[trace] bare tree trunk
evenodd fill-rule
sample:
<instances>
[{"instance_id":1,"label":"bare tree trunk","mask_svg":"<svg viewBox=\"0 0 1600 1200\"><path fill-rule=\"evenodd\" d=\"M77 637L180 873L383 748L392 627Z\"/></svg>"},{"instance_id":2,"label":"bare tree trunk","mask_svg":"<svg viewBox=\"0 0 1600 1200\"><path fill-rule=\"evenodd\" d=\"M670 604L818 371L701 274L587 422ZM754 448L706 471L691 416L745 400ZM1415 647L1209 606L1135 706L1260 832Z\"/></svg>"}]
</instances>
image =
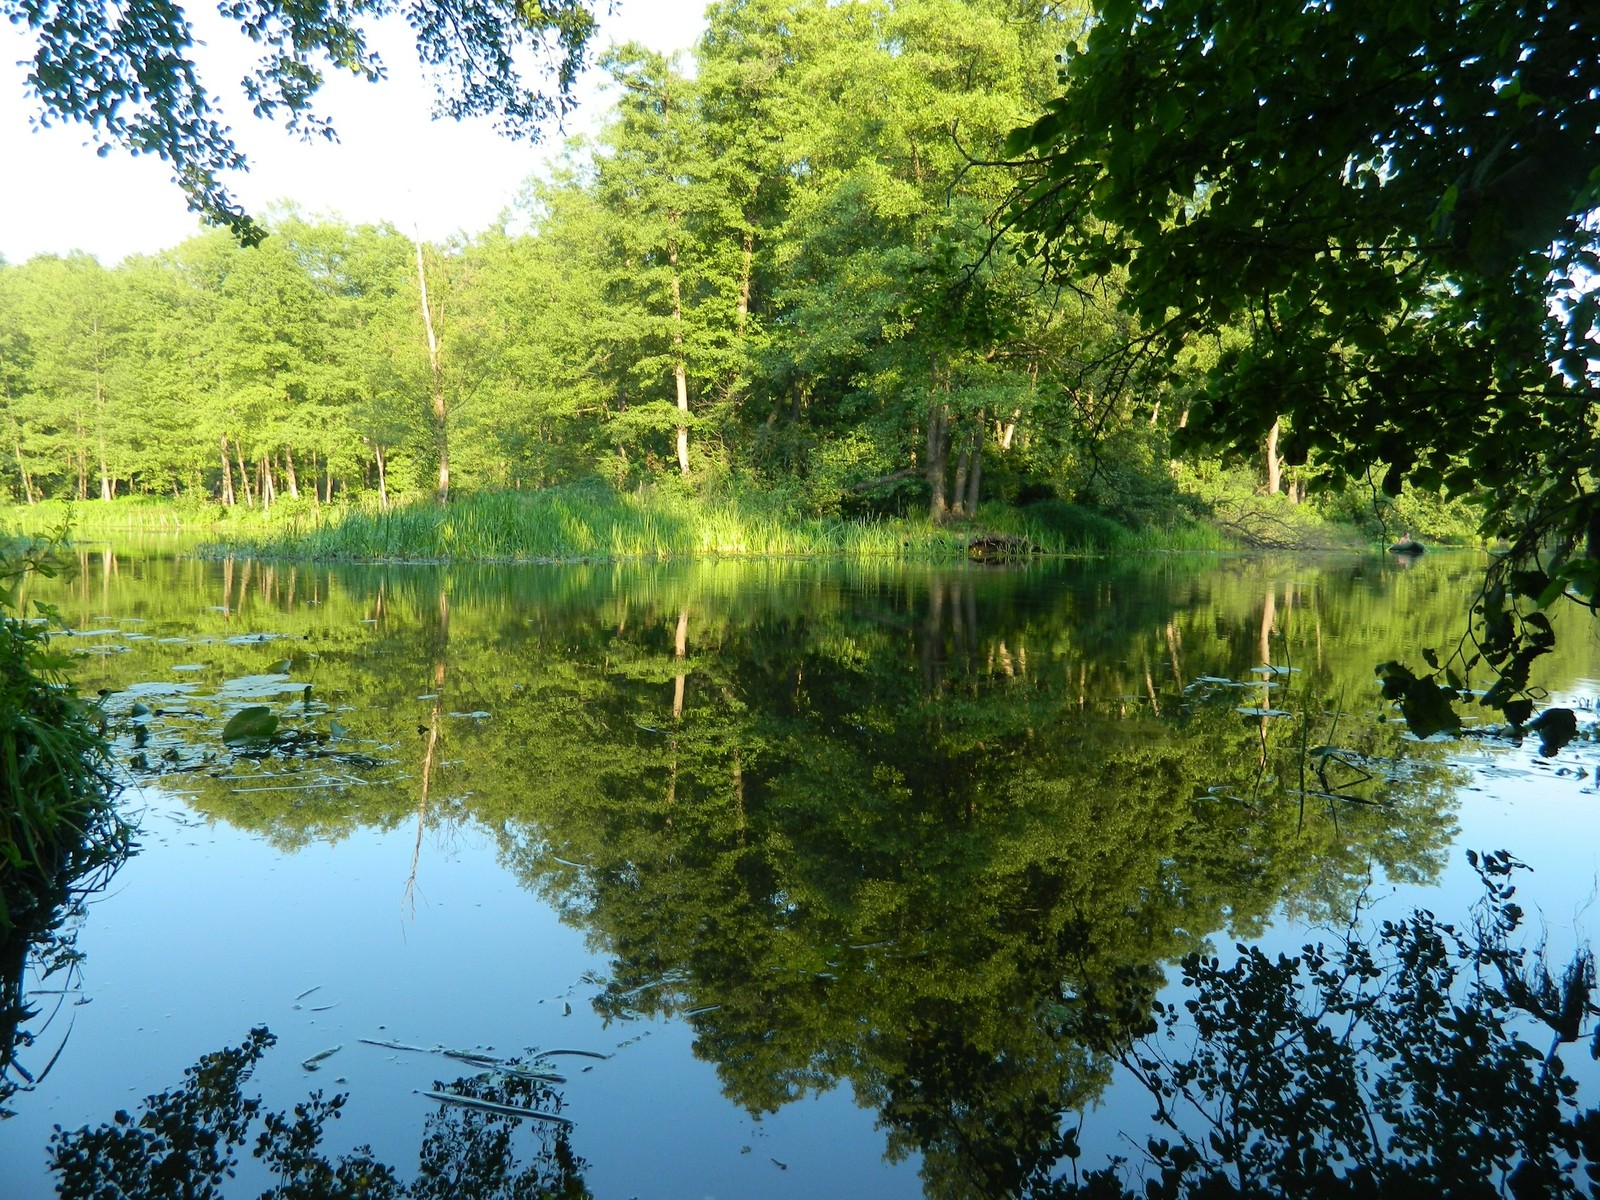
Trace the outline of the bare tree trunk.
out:
<instances>
[{"instance_id":1,"label":"bare tree trunk","mask_svg":"<svg viewBox=\"0 0 1600 1200\"><path fill-rule=\"evenodd\" d=\"M443 381L440 350L426 285L422 244L416 240L416 259L420 300L431 372L431 406L435 447L438 463L438 479L436 497L441 506L447 502L449 493L448 414Z\"/></svg>"},{"instance_id":2,"label":"bare tree trunk","mask_svg":"<svg viewBox=\"0 0 1600 1200\"><path fill-rule=\"evenodd\" d=\"M1278 495L1281 489L1281 474L1282 464L1277 453L1277 448L1280 431L1281 419L1275 419L1267 435L1265 443L1266 491L1268 495Z\"/></svg>"},{"instance_id":3,"label":"bare tree trunk","mask_svg":"<svg viewBox=\"0 0 1600 1200\"><path fill-rule=\"evenodd\" d=\"M288 492L291 499L299 500L299 492L294 461L292 457L292 449L286 445L283 452L286 483Z\"/></svg>"},{"instance_id":4,"label":"bare tree trunk","mask_svg":"<svg viewBox=\"0 0 1600 1200\"><path fill-rule=\"evenodd\" d=\"M259 464L259 476L260 482L258 490L262 503L263 513L269 512L276 497L276 490L273 474L273 468L268 455L262 454Z\"/></svg>"},{"instance_id":5,"label":"bare tree trunk","mask_svg":"<svg viewBox=\"0 0 1600 1200\"><path fill-rule=\"evenodd\" d=\"M1012 446L1021 412L1020 408L1014 410L1009 419L1005 424L999 436L999 442L1002 452L1009 452Z\"/></svg>"},{"instance_id":6,"label":"bare tree trunk","mask_svg":"<svg viewBox=\"0 0 1600 1200\"><path fill-rule=\"evenodd\" d=\"M677 429L677 458L681 473L686 476L690 470L688 452L689 439L687 421L689 410L686 379L681 288L681 282L678 270L678 251L675 234L668 242L668 258L671 269L671 290L673 317L674 375L677 405L681 417ZM673 213L668 215L670 224L676 230L677 214Z\"/></svg>"}]
</instances>

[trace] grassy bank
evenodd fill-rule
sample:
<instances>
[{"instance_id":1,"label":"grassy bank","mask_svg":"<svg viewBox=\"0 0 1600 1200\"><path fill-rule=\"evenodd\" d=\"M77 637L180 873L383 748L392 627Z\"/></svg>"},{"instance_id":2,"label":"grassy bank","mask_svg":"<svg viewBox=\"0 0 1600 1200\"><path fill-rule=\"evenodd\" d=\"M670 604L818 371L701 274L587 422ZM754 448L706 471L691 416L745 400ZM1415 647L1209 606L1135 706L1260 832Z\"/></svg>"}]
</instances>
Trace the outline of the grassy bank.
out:
<instances>
[{"instance_id":1,"label":"grassy bank","mask_svg":"<svg viewBox=\"0 0 1600 1200\"><path fill-rule=\"evenodd\" d=\"M111 774L107 745L94 710L77 696L66 675L71 659L50 647L47 623L26 619L20 601L21 585L30 572L51 572L50 548L39 543L10 541L0 545L0 942L19 928L36 928L58 904L67 890L122 859L129 849L129 830L114 810L118 787Z\"/></svg>"},{"instance_id":2,"label":"grassy bank","mask_svg":"<svg viewBox=\"0 0 1600 1200\"><path fill-rule=\"evenodd\" d=\"M1145 549L1218 549L1224 542L1209 530L1190 524L1163 531L1136 532L1082 509L1060 504L1040 512L999 507L985 508L977 521L955 526L902 518L856 521L796 517L757 499L710 499L657 493L631 496L592 486L569 486L532 493L495 493L464 497L443 508L423 501L380 512L365 510L326 511L262 527L230 529L207 548L212 553L244 553L265 557L361 561L450 560L503 561L642 560L722 556L825 556L898 558L933 562L965 559L969 541L980 533L1026 537L1041 553L1088 554Z\"/></svg>"}]
</instances>

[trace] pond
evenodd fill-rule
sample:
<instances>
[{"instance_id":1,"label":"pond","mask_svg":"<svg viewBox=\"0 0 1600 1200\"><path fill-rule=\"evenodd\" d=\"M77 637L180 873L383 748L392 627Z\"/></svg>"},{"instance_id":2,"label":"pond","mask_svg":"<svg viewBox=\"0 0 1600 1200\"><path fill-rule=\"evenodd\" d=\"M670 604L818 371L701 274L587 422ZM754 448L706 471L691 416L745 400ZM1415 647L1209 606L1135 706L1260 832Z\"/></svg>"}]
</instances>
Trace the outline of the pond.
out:
<instances>
[{"instance_id":1,"label":"pond","mask_svg":"<svg viewBox=\"0 0 1600 1200\"><path fill-rule=\"evenodd\" d=\"M440 1196L517 1195L506 1172L601 1197L1000 1196L1065 1170L1059 1133L1070 1127L1090 1165L1129 1151L1154 1106L1111 1052L1177 992L1184 955L1247 943L1275 952L1424 907L1463 917L1483 889L1464 852L1508 850L1535 868L1519 894L1558 959L1589 938L1600 855L1593 742L1585 735L1553 758L1497 738L1415 740L1378 697L1374 664L1455 644L1483 564L1475 555L1394 559L1184 558L948 570L806 562L375 568L199 560L149 549L85 552L75 577L32 585L63 608L83 690L102 690L142 849L65 927L73 942L22 981L31 1007L0 1127L0 1174L8 1200L54 1195L46 1154L53 1128L97 1127L182 1082L187 1067L267 1027L244 1091L285 1112L315 1091L349 1098L321 1132L330 1158L362 1146L406 1180L422 1169ZM1600 689L1593 629L1572 619L1542 682L1553 698L1582 706ZM272 1180L245 1147L233 1195L256 1195Z\"/></svg>"}]
</instances>

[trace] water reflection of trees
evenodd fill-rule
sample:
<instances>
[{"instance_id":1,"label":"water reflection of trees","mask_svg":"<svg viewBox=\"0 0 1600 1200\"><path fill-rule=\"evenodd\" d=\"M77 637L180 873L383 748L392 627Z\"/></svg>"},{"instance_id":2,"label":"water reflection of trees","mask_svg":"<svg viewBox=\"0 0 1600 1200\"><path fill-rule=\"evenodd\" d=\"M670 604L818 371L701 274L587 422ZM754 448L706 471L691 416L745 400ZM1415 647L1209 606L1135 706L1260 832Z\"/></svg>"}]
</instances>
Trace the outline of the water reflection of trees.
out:
<instances>
[{"instance_id":1,"label":"water reflection of trees","mask_svg":"<svg viewBox=\"0 0 1600 1200\"><path fill-rule=\"evenodd\" d=\"M1388 635L1403 645L1445 641L1459 604L1449 587L1366 567L1280 580L1257 564L1210 574L1166 564L1063 573L827 573L770 565L756 590L737 571L311 574L289 614L281 575L255 623L284 620L315 654L315 686L362 746L383 747L387 761L345 792L244 792L227 760L185 779L202 809L290 844L365 824L387 827L422 820L474 819L498 833L507 863L612 955L611 978L596 1003L609 1015L685 1013L731 1099L759 1113L844 1081L881 1116L891 1154L921 1153L931 1194L999 1194L1025 1185L1065 1150L1059 1117L1099 1095L1127 1038L1148 1025L1169 968L1219 931L1250 937L1281 904L1320 917L1345 913L1374 869L1401 879L1430 875L1450 835L1450 787L1440 748L1404 741L1397 725L1371 722L1371 640L1389 626L1394 589L1410 589L1408 627ZM452 707L492 714L486 721L453 719L436 697L447 670ZM234 622L249 622L252 601L228 587ZM136 670L138 646L106 669Z\"/></svg>"},{"instance_id":2,"label":"water reflection of trees","mask_svg":"<svg viewBox=\"0 0 1600 1200\"><path fill-rule=\"evenodd\" d=\"M347 1098L314 1092L290 1111L273 1110L243 1091L251 1073L276 1040L265 1028L251 1030L244 1043L202 1056L176 1087L146 1098L135 1113L120 1112L108 1124L71 1131L56 1129L48 1154L63 1200L120 1197L130 1200L169 1200L173 1197L220 1197L239 1192L233 1181L247 1148L272 1183L261 1196L313 1200L573 1200L589 1196L581 1175L586 1164L573 1153L555 1087L513 1070L436 1084L436 1092L450 1096L425 1120L416 1173L407 1181L363 1147L344 1154L325 1154L321 1145L329 1121L337 1118Z\"/></svg>"},{"instance_id":3,"label":"water reflection of trees","mask_svg":"<svg viewBox=\"0 0 1600 1200\"><path fill-rule=\"evenodd\" d=\"M731 627L707 620L693 639L686 699L673 676L673 737L662 740L648 686L589 696L585 718L609 729L613 748L595 783L505 830L507 854L534 886L598 936L614 957L613 980L597 1002L609 1014L688 1012L701 1055L716 1064L729 1097L758 1113L845 1081L880 1115L892 1156L919 1153L931 1195L994 1195L1012 1192L1064 1152L1060 1114L1087 1106L1106 1084L1114 1048L1147 1024L1167 967L1220 929L1248 935L1286 897L1323 913L1345 910L1376 864L1401 875L1429 872L1450 828L1439 768L1369 783L1350 803L1291 795L1291 757L1306 741L1288 730L1332 722L1326 676L1311 667L1292 677L1300 715L1279 732L1237 712L1242 688L1141 693L1147 669L1122 643L1120 657L1059 662L1049 640L1071 637L1072 623L984 631L970 580L935 581L921 613L859 604L839 619L786 615ZM1373 763L1400 750L1397 732L1371 728L1351 754ZM648 681L646 644L627 678ZM559 729L562 705L549 705L546 719Z\"/></svg>"}]
</instances>

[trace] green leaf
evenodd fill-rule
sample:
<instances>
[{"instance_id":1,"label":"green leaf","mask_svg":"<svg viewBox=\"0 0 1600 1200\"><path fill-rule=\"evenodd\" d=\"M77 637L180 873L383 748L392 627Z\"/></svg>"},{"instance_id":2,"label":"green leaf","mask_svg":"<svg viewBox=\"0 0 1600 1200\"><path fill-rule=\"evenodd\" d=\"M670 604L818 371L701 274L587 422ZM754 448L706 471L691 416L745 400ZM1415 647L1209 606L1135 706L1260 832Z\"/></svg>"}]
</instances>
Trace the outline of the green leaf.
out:
<instances>
[{"instance_id":1,"label":"green leaf","mask_svg":"<svg viewBox=\"0 0 1600 1200\"><path fill-rule=\"evenodd\" d=\"M267 706L251 706L238 711L226 724L222 733L222 742L230 745L241 742L267 740L277 730L278 718Z\"/></svg>"}]
</instances>

